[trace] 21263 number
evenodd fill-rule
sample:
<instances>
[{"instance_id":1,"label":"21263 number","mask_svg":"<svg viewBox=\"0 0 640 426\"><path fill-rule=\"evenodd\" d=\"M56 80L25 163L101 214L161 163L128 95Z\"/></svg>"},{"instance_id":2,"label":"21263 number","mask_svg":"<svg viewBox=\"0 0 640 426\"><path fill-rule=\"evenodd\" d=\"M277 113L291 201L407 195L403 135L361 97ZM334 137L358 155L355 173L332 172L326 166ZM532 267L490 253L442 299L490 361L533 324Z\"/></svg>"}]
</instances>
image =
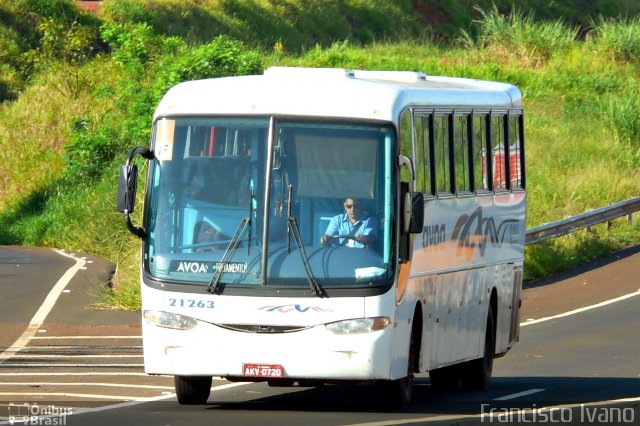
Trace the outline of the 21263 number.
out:
<instances>
[{"instance_id":1,"label":"21263 number","mask_svg":"<svg viewBox=\"0 0 640 426\"><path fill-rule=\"evenodd\" d=\"M208 300L183 299L183 298L169 298L169 306L174 307L200 308L203 309L210 309L214 308L214 301Z\"/></svg>"}]
</instances>

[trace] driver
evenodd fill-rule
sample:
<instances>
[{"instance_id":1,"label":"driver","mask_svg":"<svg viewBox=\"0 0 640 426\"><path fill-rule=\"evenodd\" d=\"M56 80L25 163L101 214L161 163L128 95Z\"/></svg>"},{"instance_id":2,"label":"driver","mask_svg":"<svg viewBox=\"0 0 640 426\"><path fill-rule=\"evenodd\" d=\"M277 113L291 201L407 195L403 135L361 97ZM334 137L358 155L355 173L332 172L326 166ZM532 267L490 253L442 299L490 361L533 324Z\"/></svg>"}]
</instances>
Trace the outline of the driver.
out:
<instances>
[{"instance_id":1,"label":"driver","mask_svg":"<svg viewBox=\"0 0 640 426\"><path fill-rule=\"evenodd\" d=\"M361 248L372 244L377 238L378 227L377 218L367 215L367 212L362 210L362 204L359 200L352 198L346 198L343 202L345 213L339 214L333 217L320 241L322 245L338 245Z\"/></svg>"}]
</instances>

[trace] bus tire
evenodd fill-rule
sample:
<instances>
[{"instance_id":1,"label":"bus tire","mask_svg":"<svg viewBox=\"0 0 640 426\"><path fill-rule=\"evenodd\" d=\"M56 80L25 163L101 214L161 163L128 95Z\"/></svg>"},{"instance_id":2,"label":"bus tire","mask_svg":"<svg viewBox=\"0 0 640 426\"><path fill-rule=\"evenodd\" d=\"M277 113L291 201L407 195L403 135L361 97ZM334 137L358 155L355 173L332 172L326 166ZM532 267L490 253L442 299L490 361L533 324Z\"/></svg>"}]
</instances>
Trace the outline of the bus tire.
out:
<instances>
[{"instance_id":1,"label":"bus tire","mask_svg":"<svg viewBox=\"0 0 640 426\"><path fill-rule=\"evenodd\" d=\"M176 376L174 378L174 384L175 390L179 404L184 405L200 405L206 403L210 394L210 392L212 381L212 377L200 376Z\"/></svg>"},{"instance_id":2,"label":"bus tire","mask_svg":"<svg viewBox=\"0 0 640 426\"><path fill-rule=\"evenodd\" d=\"M393 409L407 409L411 403L413 390L415 357L415 331L412 331L409 344L409 349L407 363L407 375L402 378L394 380L380 381L376 383L378 388L379 396L380 401L386 406Z\"/></svg>"},{"instance_id":3,"label":"bus tire","mask_svg":"<svg viewBox=\"0 0 640 426\"><path fill-rule=\"evenodd\" d=\"M484 354L482 358L473 360L466 363L462 376L462 387L466 390L487 390L492 374L493 362L495 355L495 334L493 310L490 305L488 312L485 335Z\"/></svg>"}]
</instances>

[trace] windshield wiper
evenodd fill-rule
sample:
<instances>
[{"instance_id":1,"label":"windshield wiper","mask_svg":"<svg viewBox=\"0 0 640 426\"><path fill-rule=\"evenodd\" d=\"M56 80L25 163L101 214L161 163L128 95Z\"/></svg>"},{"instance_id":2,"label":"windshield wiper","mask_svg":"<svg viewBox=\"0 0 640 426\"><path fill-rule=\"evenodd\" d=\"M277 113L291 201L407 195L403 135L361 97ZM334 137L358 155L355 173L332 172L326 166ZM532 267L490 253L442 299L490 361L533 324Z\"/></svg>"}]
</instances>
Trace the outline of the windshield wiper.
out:
<instances>
[{"instance_id":1,"label":"windshield wiper","mask_svg":"<svg viewBox=\"0 0 640 426\"><path fill-rule=\"evenodd\" d=\"M296 220L292 213L292 185L289 185L288 196L288 215L287 226L288 248L288 253L291 253L290 240L290 234L292 232L298 248L303 264L312 293L320 297L326 296L324 291L317 282L314 277L309 264L309 259L304 248L299 228Z\"/></svg>"},{"instance_id":2,"label":"windshield wiper","mask_svg":"<svg viewBox=\"0 0 640 426\"><path fill-rule=\"evenodd\" d=\"M218 262L215 273L212 278L208 286L208 291L211 293L217 293L220 284L220 280L224 270L224 266L230 257L240 244L241 239L250 223L250 219L243 218L240 223L235 233L225 251L220 261Z\"/></svg>"},{"instance_id":3,"label":"windshield wiper","mask_svg":"<svg viewBox=\"0 0 640 426\"><path fill-rule=\"evenodd\" d=\"M248 257L250 254L250 250L252 239L252 231L251 227L254 207L253 205L254 199L254 195L253 180L251 180L250 183L249 195L248 218L248 236L247 253Z\"/></svg>"},{"instance_id":4,"label":"windshield wiper","mask_svg":"<svg viewBox=\"0 0 640 426\"><path fill-rule=\"evenodd\" d=\"M249 195L249 201L248 216L242 219L234 235L230 241L221 259L218 263L214 274L208 286L208 292L216 294L220 285L220 281L224 270L224 266L235 251L239 245L244 234L248 229L248 240L247 255L249 255L252 238L251 228L253 212L253 201L254 195L252 186L251 184Z\"/></svg>"}]
</instances>

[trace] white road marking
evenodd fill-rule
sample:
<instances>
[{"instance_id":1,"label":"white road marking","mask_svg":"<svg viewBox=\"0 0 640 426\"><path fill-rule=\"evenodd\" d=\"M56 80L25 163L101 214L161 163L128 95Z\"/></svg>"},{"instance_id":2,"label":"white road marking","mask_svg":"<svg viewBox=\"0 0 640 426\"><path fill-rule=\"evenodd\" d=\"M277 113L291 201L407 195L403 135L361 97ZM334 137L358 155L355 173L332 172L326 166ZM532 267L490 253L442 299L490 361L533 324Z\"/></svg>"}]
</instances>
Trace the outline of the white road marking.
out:
<instances>
[{"instance_id":1,"label":"white road marking","mask_svg":"<svg viewBox=\"0 0 640 426\"><path fill-rule=\"evenodd\" d=\"M165 389L174 389L174 386L150 385L144 385L128 384L116 383L94 382L86 383L88 382L1 382L0 386L97 386L108 387L129 388L152 389L156 390Z\"/></svg>"},{"instance_id":2,"label":"white road marking","mask_svg":"<svg viewBox=\"0 0 640 426\"><path fill-rule=\"evenodd\" d=\"M138 398L132 401L130 397L124 397L120 399L126 402L123 402L111 405L87 408L74 408L73 413L70 415L75 416L87 413L93 413L139 405L147 402L158 401L175 398L177 394L173 393L152 397ZM233 383L212 387L210 392L214 392L240 386L251 384L247 382L239 382L237 383ZM0 425L10 424L10 421L0 421ZM73 394L61 394L61 396L73 396ZM76 396L83 397L84 395L80 394ZM35 394L26 394L29 395L37 395ZM43 396L49 395L48 393Z\"/></svg>"},{"instance_id":3,"label":"white road marking","mask_svg":"<svg viewBox=\"0 0 640 426\"><path fill-rule=\"evenodd\" d=\"M565 317L587 311L601 307L621 301L640 295L640 289L638 291L631 293L612 299L608 300L592 305L581 308L576 309L560 314L542 318L533 320L527 320L526 322L520 323L521 328L522 327L539 323L559 318Z\"/></svg>"},{"instance_id":4,"label":"white road marking","mask_svg":"<svg viewBox=\"0 0 640 426\"><path fill-rule=\"evenodd\" d=\"M530 389L530 390L508 395L493 399L496 401L503 401L515 399L520 397L525 396L544 391L546 389Z\"/></svg>"},{"instance_id":5,"label":"white road marking","mask_svg":"<svg viewBox=\"0 0 640 426\"><path fill-rule=\"evenodd\" d=\"M47 372L45 376L133 376L156 377L173 378L173 376L165 375L152 375L142 372L131 372L121 371L119 372ZM0 373L0 377L7 376L35 376L42 377L44 373L40 372L13 372L9 373Z\"/></svg>"},{"instance_id":6,"label":"white road marking","mask_svg":"<svg viewBox=\"0 0 640 426\"><path fill-rule=\"evenodd\" d=\"M117 367L126 368L143 368L145 364L141 364L111 363L56 363L55 367L81 367L85 368L90 367L96 368L105 367L109 367L113 368ZM8 367L35 368L50 367L55 366L50 363L30 363L2 363L3 367ZM40 374L48 374L44 372Z\"/></svg>"},{"instance_id":7,"label":"white road marking","mask_svg":"<svg viewBox=\"0 0 640 426\"><path fill-rule=\"evenodd\" d=\"M95 344L93 345L31 345L24 349L22 353L42 351L45 350L76 349L78 350L95 349L107 349L111 350L118 349L122 350L125 349L140 350L144 347L141 345L118 345L100 346Z\"/></svg>"},{"instance_id":8,"label":"white road marking","mask_svg":"<svg viewBox=\"0 0 640 426\"><path fill-rule=\"evenodd\" d=\"M139 405L147 402L158 401L175 398L176 394L173 393L169 394L153 397L139 398L132 401L130 397L122 398L125 402L111 405L87 408L74 408L72 416L76 416L87 413L93 413ZM240 386L251 384L247 382L239 382L237 383L233 383L212 387L210 391L214 392ZM1 421L0 425L9 424L9 421ZM78 395L82 397L82 394Z\"/></svg>"},{"instance_id":9,"label":"white road marking","mask_svg":"<svg viewBox=\"0 0 640 426\"><path fill-rule=\"evenodd\" d=\"M25 331L22 334L13 344L0 354L0 364L10 359L27 345L44 322L62 292L77 272L81 268L86 264L86 260L73 257L59 250L54 249L55 252L61 255L75 260L75 265L68 269L57 282L50 291L42 304L31 320Z\"/></svg>"},{"instance_id":10,"label":"white road marking","mask_svg":"<svg viewBox=\"0 0 640 426\"><path fill-rule=\"evenodd\" d=\"M85 260L73 257L58 250L53 250L64 256L72 258L77 262L56 283L22 335L8 348L0 354L0 364L13 357L28 344L31 339L141 339L141 336L34 336L53 307L59 296L78 270L84 269ZM130 396L123 396L63 393L24 393L20 394L0 392L0 396L13 396L17 395L38 396L69 396L87 398L118 399L128 401L118 404L99 407L78 409L74 411L74 415L85 413L96 412L138 405L147 402L175 398L175 393L149 398L140 398L132 401ZM596 304L552 316L527 321L520 324L521 327L572 315L618 302L635 296L640 295L640 289L638 291ZM365 423L358 424L358 426L377 426L423 422L428 422L455 419L480 418L485 416L479 415L447 415L422 418L398 419L388 421ZM627 398L615 400L599 401L591 403L570 404L553 408L573 408L604 405L615 403L640 402L640 398ZM543 389L534 389L498 398L494 400L508 400L543 391ZM69 375L133 375L147 375L143 373L124 373L69 373ZM251 383L240 382L213 387L211 391L217 391L238 386L246 385ZM98 366L143 366L140 364L94 364ZM0 373L0 375L39 375L42 373ZM29 364L29 366L48 366L48 364ZM101 384L105 386L127 386L114 384ZM169 387L157 387L146 385L152 388L171 388ZM79 366L76 364L66 364L66 366ZM68 373L52 373L58 375L64 375ZM24 363L14 365L24 367ZM96 383L83 385L102 385ZM13 365L4 363L6 367ZM0 422L0 425L8 423ZM143 387L134 385L128 386Z\"/></svg>"},{"instance_id":11,"label":"white road marking","mask_svg":"<svg viewBox=\"0 0 640 426\"><path fill-rule=\"evenodd\" d=\"M123 354L119 355L115 354L42 354L26 353L21 353L15 354L11 357L14 359L25 358L44 358L48 359L63 358L75 359L80 358L143 358L143 354Z\"/></svg>"},{"instance_id":12,"label":"white road marking","mask_svg":"<svg viewBox=\"0 0 640 426\"><path fill-rule=\"evenodd\" d=\"M125 354L121 355L112 355L100 354L94 355L60 354L52 355L33 353L35 351L69 348L78 349L78 346L53 346L49 345L33 346L28 346L32 340L45 341L70 339L79 340L113 340L130 339L141 340L141 336L119 336L115 335L105 336L52 336L42 335L46 331L41 327L61 294L69 292L66 287L79 270L85 269L86 260L73 257L54 249L60 255L74 259L75 264L65 272L52 288L20 337L8 348L0 354L0 363L5 367L20 367L25 368L50 367L50 364L38 363L25 364L6 361L30 358L64 358L68 359L87 358L141 358L142 355ZM140 385L109 383L62 383L46 382L42 383L20 382L7 382L0 383L1 387L14 386L94 386L161 390L174 389L168 386ZM0 392L1 396L27 396L31 397L56 396L96 399L128 400L139 399L134 396L83 394L63 392L22 392L18 393ZM47 376L69 377L74 376L149 376L145 373L129 372L115 372L47 373ZM141 368L144 364L75 364L56 364L56 367L106 367ZM30 376L42 377L42 372L27 373L23 372L2 373L1 376L25 377ZM126 346L127 349L139 349L143 347L139 346Z\"/></svg>"},{"instance_id":13,"label":"white road marking","mask_svg":"<svg viewBox=\"0 0 640 426\"><path fill-rule=\"evenodd\" d=\"M142 336L129 336L131 335L123 336L94 336L90 335L84 336L78 336L74 335L72 336L34 336L31 340L43 340L58 339L62 340L67 339L88 339L86 340L95 339L142 339Z\"/></svg>"},{"instance_id":14,"label":"white road marking","mask_svg":"<svg viewBox=\"0 0 640 426\"><path fill-rule=\"evenodd\" d=\"M84 398L93 399L101 399L112 400L129 401L135 398L135 396L109 395L93 394L77 393L55 392L26 392L18 393L4 392L0 392L0 396L16 396L39 397L50 397L54 396L65 397Z\"/></svg>"}]
</instances>

